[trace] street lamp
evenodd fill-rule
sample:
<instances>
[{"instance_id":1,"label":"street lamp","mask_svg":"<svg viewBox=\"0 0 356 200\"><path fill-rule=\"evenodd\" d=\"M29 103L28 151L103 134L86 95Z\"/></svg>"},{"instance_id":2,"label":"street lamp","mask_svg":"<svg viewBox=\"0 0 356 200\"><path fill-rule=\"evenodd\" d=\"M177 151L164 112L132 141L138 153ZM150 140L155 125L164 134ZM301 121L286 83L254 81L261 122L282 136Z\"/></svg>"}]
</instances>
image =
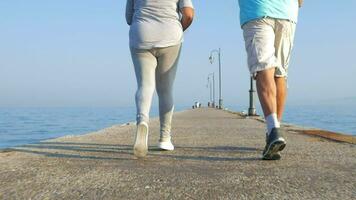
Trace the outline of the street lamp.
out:
<instances>
[{"instance_id":1,"label":"street lamp","mask_svg":"<svg viewBox=\"0 0 356 200\"><path fill-rule=\"evenodd\" d=\"M250 116L254 116L258 115L256 113L256 109L254 103L254 93L256 92L254 88L254 83L252 75L250 79L250 83L249 98L250 96L249 100L249 104L248 115Z\"/></svg>"},{"instance_id":2,"label":"street lamp","mask_svg":"<svg viewBox=\"0 0 356 200\"><path fill-rule=\"evenodd\" d=\"M218 54L219 64L219 109L222 109L223 107L222 91L221 88L221 50L220 47L217 51L217 49L215 49L211 51L209 59L211 64L215 61L214 60L213 53L217 53Z\"/></svg>"},{"instance_id":3,"label":"street lamp","mask_svg":"<svg viewBox=\"0 0 356 200\"><path fill-rule=\"evenodd\" d=\"M214 73L210 73L209 75L208 73L208 83L210 87L210 100L212 104L212 107L215 107L215 77ZM212 80L211 82L211 78L212 76Z\"/></svg>"}]
</instances>

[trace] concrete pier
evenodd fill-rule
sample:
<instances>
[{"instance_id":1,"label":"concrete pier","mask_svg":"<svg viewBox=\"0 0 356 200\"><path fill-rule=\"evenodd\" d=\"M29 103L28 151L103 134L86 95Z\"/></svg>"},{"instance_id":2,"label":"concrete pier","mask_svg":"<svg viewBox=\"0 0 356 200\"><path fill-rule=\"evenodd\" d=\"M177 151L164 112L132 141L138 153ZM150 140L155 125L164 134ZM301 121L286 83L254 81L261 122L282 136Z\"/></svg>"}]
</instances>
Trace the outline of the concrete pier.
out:
<instances>
[{"instance_id":1,"label":"concrete pier","mask_svg":"<svg viewBox=\"0 0 356 200\"><path fill-rule=\"evenodd\" d=\"M265 125L259 120L245 118L235 113L209 108L202 108L177 113L174 115L173 128L173 142L177 150L170 152L160 151L156 148L158 141L159 124L157 119L150 121L149 154L145 159L136 159L133 155L132 147L135 129L135 124L114 126L97 132L79 136L69 136L20 147L0 152L0 199L356 199L356 149L354 137L346 137L345 142L338 142L313 135L303 134L318 131L308 130L294 126L283 126L286 132L287 146L282 153L282 159L278 161L262 161L261 155L265 142Z\"/></svg>"}]
</instances>

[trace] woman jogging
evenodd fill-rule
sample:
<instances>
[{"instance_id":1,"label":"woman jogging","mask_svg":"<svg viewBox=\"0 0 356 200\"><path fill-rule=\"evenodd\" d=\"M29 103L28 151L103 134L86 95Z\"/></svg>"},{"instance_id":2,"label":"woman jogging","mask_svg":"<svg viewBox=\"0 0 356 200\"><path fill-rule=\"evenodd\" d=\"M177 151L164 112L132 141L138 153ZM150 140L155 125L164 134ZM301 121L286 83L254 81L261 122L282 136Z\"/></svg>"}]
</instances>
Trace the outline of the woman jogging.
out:
<instances>
[{"instance_id":1,"label":"woman jogging","mask_svg":"<svg viewBox=\"0 0 356 200\"><path fill-rule=\"evenodd\" d=\"M192 22L194 14L193 6L191 0L166 0L162 1L154 0L127 0L126 9L126 20L130 28L129 38L130 42L130 49L135 71L137 82L136 100L137 116L136 114L137 125L136 136L134 146L134 155L138 157L142 157L146 156L148 149L149 113L154 92L156 88L159 100L160 136L158 147L163 150L175 150L171 140L171 123L174 106L173 101L173 85L175 78L183 37L183 31L187 29Z\"/></svg>"}]
</instances>

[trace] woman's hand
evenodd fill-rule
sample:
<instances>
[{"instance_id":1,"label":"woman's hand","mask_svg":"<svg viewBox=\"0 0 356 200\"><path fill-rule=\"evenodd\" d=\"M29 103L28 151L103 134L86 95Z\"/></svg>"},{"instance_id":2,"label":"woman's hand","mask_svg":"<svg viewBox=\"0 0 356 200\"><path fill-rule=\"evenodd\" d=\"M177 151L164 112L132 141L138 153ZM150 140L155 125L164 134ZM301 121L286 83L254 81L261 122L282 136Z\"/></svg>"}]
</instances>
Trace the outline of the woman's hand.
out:
<instances>
[{"instance_id":1,"label":"woman's hand","mask_svg":"<svg viewBox=\"0 0 356 200\"><path fill-rule=\"evenodd\" d=\"M181 22L183 29L184 32L191 24L193 20L194 16L194 9L189 7L184 7L181 9L182 17Z\"/></svg>"}]
</instances>

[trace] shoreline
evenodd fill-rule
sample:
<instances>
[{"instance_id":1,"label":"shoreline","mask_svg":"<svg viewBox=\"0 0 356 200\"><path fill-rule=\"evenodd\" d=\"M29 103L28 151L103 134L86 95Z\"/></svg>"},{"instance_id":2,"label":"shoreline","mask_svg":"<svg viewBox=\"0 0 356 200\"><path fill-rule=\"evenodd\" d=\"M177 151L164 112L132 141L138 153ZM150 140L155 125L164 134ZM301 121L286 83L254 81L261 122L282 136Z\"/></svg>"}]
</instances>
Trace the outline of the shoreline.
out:
<instances>
[{"instance_id":1,"label":"shoreline","mask_svg":"<svg viewBox=\"0 0 356 200\"><path fill-rule=\"evenodd\" d=\"M283 123L282 126L288 130L299 134L303 134L308 135L312 137L317 137L325 139L336 142L343 142L352 144L356 144L356 136L338 132L321 129L319 128L303 126L291 123ZM125 122L126 123L117 124L90 132L79 134L74 134L51 138L41 140L36 142L19 145L10 147L0 148L0 153L4 152L8 152L12 149L18 148L24 146L33 144L37 144L48 141L69 138L78 137L92 134L100 132L116 127L122 127L130 125L134 125L136 123L135 121ZM248 119L253 119L262 123L266 121L260 116L248 116L238 111L228 110L222 110L232 114L240 115L238 116ZM174 114L178 114L186 112L195 109L189 108L187 109L175 112ZM158 116L150 118L151 121L156 120L159 118ZM203 107L201 108L205 109L208 107ZM196 110L200 108L195 108Z\"/></svg>"}]
</instances>

